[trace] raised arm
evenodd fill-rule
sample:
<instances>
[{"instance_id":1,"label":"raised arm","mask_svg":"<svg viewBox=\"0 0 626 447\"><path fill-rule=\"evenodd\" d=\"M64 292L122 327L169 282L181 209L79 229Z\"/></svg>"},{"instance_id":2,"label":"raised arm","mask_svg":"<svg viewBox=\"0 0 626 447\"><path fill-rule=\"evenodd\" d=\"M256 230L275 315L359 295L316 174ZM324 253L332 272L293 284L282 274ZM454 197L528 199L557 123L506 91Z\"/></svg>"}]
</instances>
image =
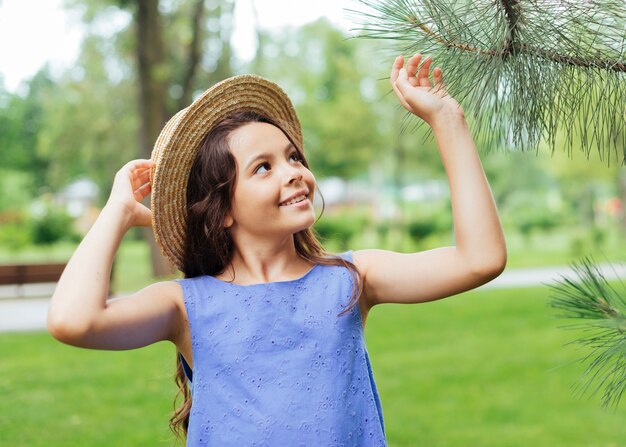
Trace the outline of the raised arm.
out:
<instances>
[{"instance_id":1,"label":"raised arm","mask_svg":"<svg viewBox=\"0 0 626 447\"><path fill-rule=\"evenodd\" d=\"M433 300L450 296L474 288L491 280L502 272L506 263L506 249L504 237L496 206L462 110L458 103L446 93L441 68L433 69L434 86L429 79L429 72L432 59L427 58L418 70L421 58L419 54L409 59L406 69L402 56L398 57L393 66L390 79L393 89L402 105L408 110L423 119L432 127L449 183L456 245L416 253L404 254L381 250L362 250L354 253L354 260L364 279L364 298L361 304L362 310L366 311L373 305L386 302L413 303Z\"/></svg>"},{"instance_id":2,"label":"raised arm","mask_svg":"<svg viewBox=\"0 0 626 447\"><path fill-rule=\"evenodd\" d=\"M147 345L160 340L176 340L181 316L180 286L172 282L157 283L131 296L108 300L109 280L114 256L125 233L131 226L149 226L151 222L151 212L139 202L150 193L149 173L152 162L148 160L136 160L126 164L116 175L111 194L99 217L75 251L61 277L52 297L48 314L48 329L53 336L64 343L87 348L106 349L129 349Z\"/></svg>"}]
</instances>

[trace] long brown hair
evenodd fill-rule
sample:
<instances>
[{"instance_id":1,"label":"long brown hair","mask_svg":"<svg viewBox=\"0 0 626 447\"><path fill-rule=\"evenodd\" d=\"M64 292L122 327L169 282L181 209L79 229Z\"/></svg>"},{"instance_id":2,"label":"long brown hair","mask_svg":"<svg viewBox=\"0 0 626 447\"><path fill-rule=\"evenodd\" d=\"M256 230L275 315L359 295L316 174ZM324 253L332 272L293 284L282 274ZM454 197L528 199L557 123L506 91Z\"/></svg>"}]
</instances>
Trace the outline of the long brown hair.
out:
<instances>
[{"instance_id":1,"label":"long brown hair","mask_svg":"<svg viewBox=\"0 0 626 447\"><path fill-rule=\"evenodd\" d=\"M234 250L234 244L228 228L224 228L224 221L230 209L236 181L236 161L229 148L228 139L230 133L246 124L256 122L269 123L281 129L294 146L305 167L309 167L303 152L280 123L252 111L235 112L213 127L201 144L191 169L187 189L187 220L183 267L182 269L185 279L203 275L219 275L230 265ZM325 251L311 227L294 234L294 242L296 250L300 257L315 264L342 266L348 268L353 280L353 289L350 301L340 315L350 311L358 302L362 291L361 278L354 264L349 261ZM175 411L170 419L170 428L181 441L186 437L191 407L191 395L179 354L177 351L175 381L179 389L175 399ZM176 408L179 396L183 398L182 404Z\"/></svg>"}]
</instances>

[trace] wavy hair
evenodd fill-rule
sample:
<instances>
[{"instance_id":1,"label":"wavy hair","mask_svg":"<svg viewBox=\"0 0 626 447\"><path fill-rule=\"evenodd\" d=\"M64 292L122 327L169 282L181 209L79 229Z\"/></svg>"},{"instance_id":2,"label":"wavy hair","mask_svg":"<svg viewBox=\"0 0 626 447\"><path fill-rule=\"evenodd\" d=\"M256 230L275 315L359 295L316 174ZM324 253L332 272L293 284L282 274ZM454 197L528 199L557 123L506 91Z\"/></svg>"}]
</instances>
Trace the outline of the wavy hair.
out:
<instances>
[{"instance_id":1,"label":"wavy hair","mask_svg":"<svg viewBox=\"0 0 626 447\"><path fill-rule=\"evenodd\" d=\"M295 147L305 167L309 167L302 150L279 123L267 117L251 111L244 111L232 114L215 125L202 142L190 171L187 189L187 219L183 266L182 270L185 278L207 275L215 276L224 272L230 265L234 251L234 244L228 228L224 228L224 221L229 212L236 182L236 161L229 148L228 137L235 130L247 124L257 122L270 124L279 127ZM362 292L361 278L354 264L349 261L325 251L311 227L293 234L296 251L301 258L316 264L343 266L348 268L353 280L353 289L350 301L340 315L349 311L357 304ZM186 438L191 407L191 394L184 372L179 352L177 352L175 382L179 389L174 402L175 409L170 421L170 428L181 442ZM182 398L182 404L176 407L179 398Z\"/></svg>"}]
</instances>

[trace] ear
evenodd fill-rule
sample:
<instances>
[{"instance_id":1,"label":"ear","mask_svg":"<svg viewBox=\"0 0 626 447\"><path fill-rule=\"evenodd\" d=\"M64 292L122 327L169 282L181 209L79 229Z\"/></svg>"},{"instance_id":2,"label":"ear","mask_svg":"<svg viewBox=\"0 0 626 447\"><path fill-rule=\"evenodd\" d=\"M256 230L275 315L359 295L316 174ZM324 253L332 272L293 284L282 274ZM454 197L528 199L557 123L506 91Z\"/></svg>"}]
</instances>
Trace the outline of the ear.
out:
<instances>
[{"instance_id":1,"label":"ear","mask_svg":"<svg viewBox=\"0 0 626 447\"><path fill-rule=\"evenodd\" d=\"M227 214L224 219L224 228L228 228L232 226L234 222L234 221L231 215L229 214Z\"/></svg>"}]
</instances>

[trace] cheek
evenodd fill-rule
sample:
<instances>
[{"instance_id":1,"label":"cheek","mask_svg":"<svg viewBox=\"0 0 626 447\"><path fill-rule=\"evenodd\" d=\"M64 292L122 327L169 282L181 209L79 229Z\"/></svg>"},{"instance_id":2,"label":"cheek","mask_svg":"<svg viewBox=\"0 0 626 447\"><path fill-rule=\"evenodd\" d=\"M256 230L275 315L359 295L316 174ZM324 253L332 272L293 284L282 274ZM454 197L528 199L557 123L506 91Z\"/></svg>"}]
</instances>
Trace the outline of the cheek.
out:
<instances>
[{"instance_id":1,"label":"cheek","mask_svg":"<svg viewBox=\"0 0 626 447\"><path fill-rule=\"evenodd\" d=\"M277 203L276 190L269 187L268 182L251 182L251 183L239 186L234 194L233 207L241 215L253 215L263 211L259 205L273 204Z\"/></svg>"}]
</instances>

